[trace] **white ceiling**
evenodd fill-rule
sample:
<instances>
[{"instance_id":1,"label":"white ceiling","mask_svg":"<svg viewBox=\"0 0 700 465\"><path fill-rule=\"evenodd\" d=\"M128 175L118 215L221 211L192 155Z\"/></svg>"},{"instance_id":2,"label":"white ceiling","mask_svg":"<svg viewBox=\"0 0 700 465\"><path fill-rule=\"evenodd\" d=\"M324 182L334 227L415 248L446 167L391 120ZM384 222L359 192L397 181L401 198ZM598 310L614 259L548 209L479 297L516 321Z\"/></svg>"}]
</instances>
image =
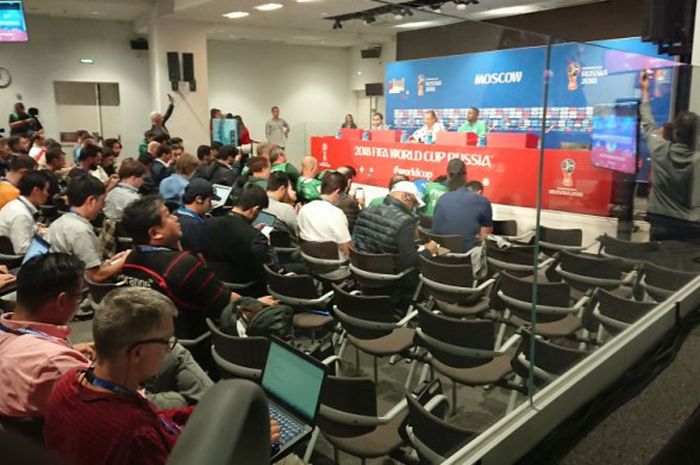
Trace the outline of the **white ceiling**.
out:
<instances>
[{"instance_id":1,"label":"white ceiling","mask_svg":"<svg viewBox=\"0 0 700 465\"><path fill-rule=\"evenodd\" d=\"M349 46L383 42L394 37L396 33L406 29L395 27L401 24L417 22L423 23L421 27L430 27L468 20L482 20L597 2L607 0L481 0L478 5L470 5L464 10L458 10L452 2L444 5L440 14L426 8L402 19L395 19L393 15L381 15L371 26L357 20L345 22L341 30L332 30L332 21L323 18L375 8L383 5L373 0L313 0L300 3L296 0L24 0L28 14L42 14L57 17L87 18L103 20L135 21L147 15L153 8L157 8L159 13L170 18L209 24L209 37L219 40L258 40L328 46ZM281 9L269 12L258 11L253 7L268 1L273 1L285 5ZM221 15L232 11L246 11L251 15L240 19L228 19ZM386 0L391 3L399 3L406 0Z\"/></svg>"}]
</instances>

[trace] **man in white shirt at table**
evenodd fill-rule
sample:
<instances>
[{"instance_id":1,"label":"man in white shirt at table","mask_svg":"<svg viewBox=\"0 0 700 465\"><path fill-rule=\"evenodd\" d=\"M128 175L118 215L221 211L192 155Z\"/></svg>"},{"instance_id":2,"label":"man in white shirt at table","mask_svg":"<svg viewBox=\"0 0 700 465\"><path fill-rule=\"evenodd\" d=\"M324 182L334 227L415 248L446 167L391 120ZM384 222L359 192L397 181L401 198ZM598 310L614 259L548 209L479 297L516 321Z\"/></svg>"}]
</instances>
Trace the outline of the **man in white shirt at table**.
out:
<instances>
[{"instance_id":1,"label":"man in white shirt at table","mask_svg":"<svg viewBox=\"0 0 700 465\"><path fill-rule=\"evenodd\" d=\"M20 196L6 204L0 211L0 236L7 236L10 240L15 254L25 254L35 234L45 232L45 228L36 223L35 216L38 212L37 208L46 203L49 195L49 180L42 172L32 171L23 176L18 185Z\"/></svg>"},{"instance_id":2,"label":"man in white shirt at table","mask_svg":"<svg viewBox=\"0 0 700 465\"><path fill-rule=\"evenodd\" d=\"M435 143L438 133L446 130L442 123L437 120L437 116L434 110L429 110L425 112L424 119L425 125L414 132L411 138L413 142L428 143Z\"/></svg>"}]
</instances>

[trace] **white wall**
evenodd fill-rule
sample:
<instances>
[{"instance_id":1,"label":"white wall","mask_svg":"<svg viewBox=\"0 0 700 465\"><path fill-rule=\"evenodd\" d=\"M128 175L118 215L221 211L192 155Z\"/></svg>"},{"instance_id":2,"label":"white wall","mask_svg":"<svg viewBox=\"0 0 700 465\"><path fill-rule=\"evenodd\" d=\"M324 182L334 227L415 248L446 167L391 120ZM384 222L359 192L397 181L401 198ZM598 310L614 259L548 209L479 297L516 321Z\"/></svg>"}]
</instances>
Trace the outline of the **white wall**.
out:
<instances>
[{"instance_id":1,"label":"white wall","mask_svg":"<svg viewBox=\"0 0 700 465\"><path fill-rule=\"evenodd\" d=\"M369 104L368 102L369 98L365 96L365 83L385 82L385 71L386 63L392 62L396 60L396 40L384 43L378 44L368 44L351 48L350 53L350 87L353 91L355 96L354 100L355 104L352 111L355 121L362 127L366 127L370 124L368 108ZM382 48L382 53L379 58L363 59L361 56L361 50L372 47L380 44ZM385 112L385 97L376 97L376 106L374 109L384 114Z\"/></svg>"},{"instance_id":2,"label":"white wall","mask_svg":"<svg viewBox=\"0 0 700 465\"><path fill-rule=\"evenodd\" d=\"M52 81L94 81L119 83L121 102L121 130L115 134L104 134L108 137L122 136L126 155L135 155L137 146L149 125L148 118L150 110L148 52L130 50L129 40L134 37L131 24L124 22L98 21L52 18L45 16L28 16L30 40L27 44L5 44L0 47L0 66L7 68L12 75L13 81L9 88L0 89L0 115L2 122L7 131L6 115L12 112L17 93L21 94L26 106L39 108L41 119L49 136L58 137L57 114ZM78 62L81 57L94 58L94 65L83 65Z\"/></svg>"},{"instance_id":3,"label":"white wall","mask_svg":"<svg viewBox=\"0 0 700 465\"><path fill-rule=\"evenodd\" d=\"M281 116L292 126L288 150L291 161L298 162L308 150L308 139L313 135L332 134L341 123L345 114L353 111L354 97L350 89L350 50L346 48L303 46L251 41L209 41L208 51L209 61L209 105L223 111L241 115L253 139L265 141L264 124L270 117L270 109L274 104L281 108Z\"/></svg>"}]
</instances>

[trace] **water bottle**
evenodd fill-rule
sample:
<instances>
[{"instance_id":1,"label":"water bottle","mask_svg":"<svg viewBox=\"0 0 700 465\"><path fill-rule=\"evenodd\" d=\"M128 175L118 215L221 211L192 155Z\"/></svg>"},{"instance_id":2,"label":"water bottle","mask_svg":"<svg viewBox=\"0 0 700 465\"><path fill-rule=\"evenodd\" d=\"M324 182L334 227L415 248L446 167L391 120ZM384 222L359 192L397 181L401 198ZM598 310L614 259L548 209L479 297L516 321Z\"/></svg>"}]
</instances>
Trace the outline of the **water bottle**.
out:
<instances>
[{"instance_id":1,"label":"water bottle","mask_svg":"<svg viewBox=\"0 0 700 465\"><path fill-rule=\"evenodd\" d=\"M433 142L433 138L432 133L428 133L425 137L425 144L432 144Z\"/></svg>"},{"instance_id":2,"label":"water bottle","mask_svg":"<svg viewBox=\"0 0 700 465\"><path fill-rule=\"evenodd\" d=\"M402 131L401 133L401 137L400 141L403 143L407 143L409 141L409 137L406 131Z\"/></svg>"},{"instance_id":3,"label":"water bottle","mask_svg":"<svg viewBox=\"0 0 700 465\"><path fill-rule=\"evenodd\" d=\"M339 128L336 132L335 137L337 139L341 139L341 132Z\"/></svg>"},{"instance_id":4,"label":"water bottle","mask_svg":"<svg viewBox=\"0 0 700 465\"><path fill-rule=\"evenodd\" d=\"M362 140L365 141L369 141L370 139L370 135L369 131L365 130L364 130L362 134Z\"/></svg>"}]
</instances>

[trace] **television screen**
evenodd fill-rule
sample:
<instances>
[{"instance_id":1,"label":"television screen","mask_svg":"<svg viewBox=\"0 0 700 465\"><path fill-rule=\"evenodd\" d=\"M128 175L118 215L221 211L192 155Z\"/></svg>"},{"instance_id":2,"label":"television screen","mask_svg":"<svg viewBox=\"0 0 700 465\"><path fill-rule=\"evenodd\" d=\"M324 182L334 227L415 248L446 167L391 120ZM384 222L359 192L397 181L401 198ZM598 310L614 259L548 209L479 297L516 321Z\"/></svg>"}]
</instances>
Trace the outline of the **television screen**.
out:
<instances>
[{"instance_id":1,"label":"television screen","mask_svg":"<svg viewBox=\"0 0 700 465\"><path fill-rule=\"evenodd\" d=\"M592 162L594 166L605 168L630 174L635 174L637 166L638 140L639 117L637 101L599 105L594 106L592 141Z\"/></svg>"},{"instance_id":2,"label":"television screen","mask_svg":"<svg viewBox=\"0 0 700 465\"><path fill-rule=\"evenodd\" d=\"M0 42L27 42L29 38L28 36L23 5L22 1L0 1Z\"/></svg>"}]
</instances>

